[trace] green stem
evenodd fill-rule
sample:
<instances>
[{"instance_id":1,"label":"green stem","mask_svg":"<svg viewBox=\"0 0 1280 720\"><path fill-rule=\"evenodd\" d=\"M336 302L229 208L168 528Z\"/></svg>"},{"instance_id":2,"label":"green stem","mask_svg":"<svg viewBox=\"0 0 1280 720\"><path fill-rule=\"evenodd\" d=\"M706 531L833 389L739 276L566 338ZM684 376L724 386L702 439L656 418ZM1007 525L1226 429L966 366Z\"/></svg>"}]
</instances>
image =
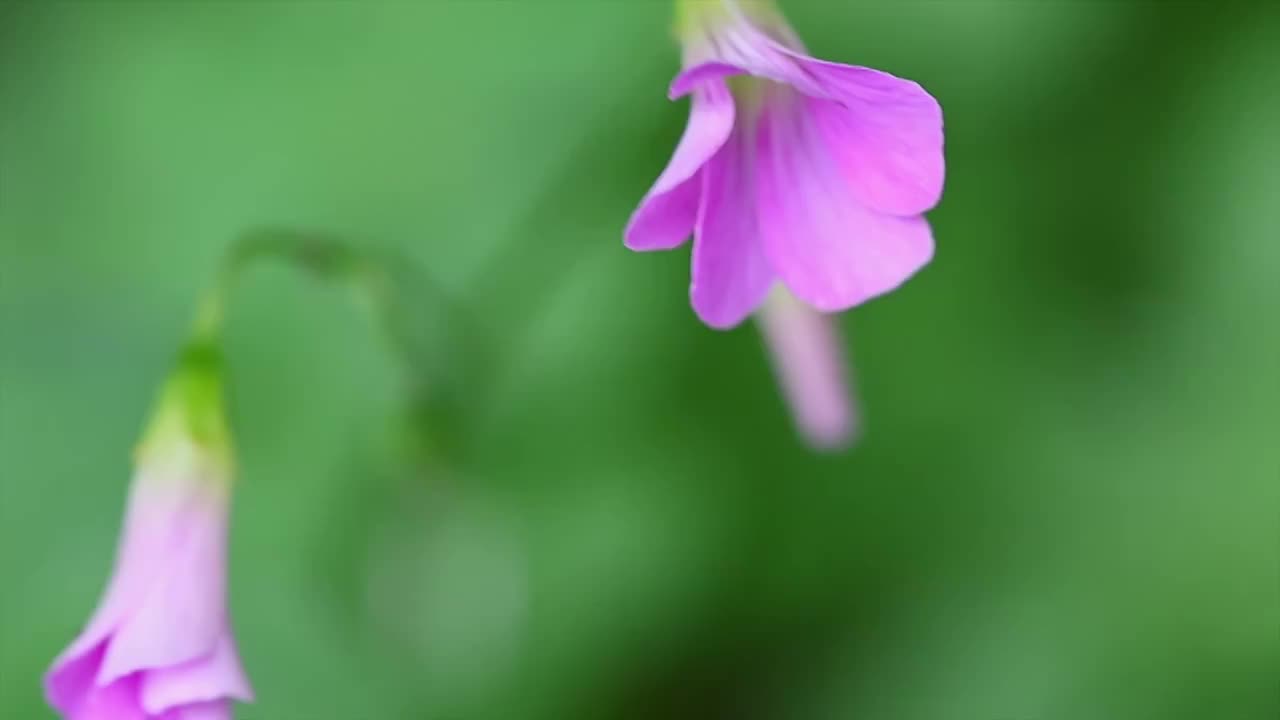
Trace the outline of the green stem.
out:
<instances>
[{"instance_id":1,"label":"green stem","mask_svg":"<svg viewBox=\"0 0 1280 720\"><path fill-rule=\"evenodd\" d=\"M458 330L446 302L431 287L427 279L413 272L409 261L356 247L331 236L284 229L261 229L248 232L232 243L213 284L200 301L184 357L203 357L220 347L229 299L242 272L262 261L281 261L325 281L350 287L369 305L387 348L401 364L409 398L409 419L424 454L436 455L457 443L443 434L456 432L461 401L464 369L455 359L461 352L450 335ZM427 291L431 297L414 298L413 291Z\"/></svg>"}]
</instances>

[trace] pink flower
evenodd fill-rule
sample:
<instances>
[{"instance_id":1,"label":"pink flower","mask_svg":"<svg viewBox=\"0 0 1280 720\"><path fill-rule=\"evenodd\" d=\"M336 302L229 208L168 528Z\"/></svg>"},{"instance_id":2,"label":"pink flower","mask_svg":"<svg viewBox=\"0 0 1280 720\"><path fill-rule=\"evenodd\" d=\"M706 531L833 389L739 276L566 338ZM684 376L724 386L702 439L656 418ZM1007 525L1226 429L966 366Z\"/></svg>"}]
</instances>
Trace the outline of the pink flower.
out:
<instances>
[{"instance_id":1,"label":"pink flower","mask_svg":"<svg viewBox=\"0 0 1280 720\"><path fill-rule=\"evenodd\" d=\"M817 60L805 54L801 43L769 0L678 0L685 67L670 85L670 98L692 95L690 120L672 159L635 212L625 232L626 246L638 251L673 249L693 235L691 299L695 312L707 324L720 329L735 326L757 309L777 282L816 311L841 311L896 288L933 257L933 234L922 214L939 202L944 176L942 117L938 103L917 84L873 69Z\"/></svg>"},{"instance_id":2,"label":"pink flower","mask_svg":"<svg viewBox=\"0 0 1280 720\"><path fill-rule=\"evenodd\" d=\"M209 395L209 378L180 371L170 385L151 430L141 447L113 575L104 596L83 632L63 651L45 677L47 701L68 720L228 720L232 717L231 700L250 700L252 695L231 634L226 604L226 558L231 470L219 395Z\"/></svg>"}]
</instances>

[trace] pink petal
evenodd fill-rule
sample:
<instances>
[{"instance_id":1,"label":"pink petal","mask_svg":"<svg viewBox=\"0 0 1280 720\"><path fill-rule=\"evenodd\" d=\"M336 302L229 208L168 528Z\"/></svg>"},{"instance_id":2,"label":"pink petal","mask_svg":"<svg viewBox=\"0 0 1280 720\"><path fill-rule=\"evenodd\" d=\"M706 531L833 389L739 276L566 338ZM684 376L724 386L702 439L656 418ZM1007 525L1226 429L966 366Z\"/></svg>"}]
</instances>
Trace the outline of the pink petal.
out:
<instances>
[{"instance_id":1,"label":"pink petal","mask_svg":"<svg viewBox=\"0 0 1280 720\"><path fill-rule=\"evenodd\" d=\"M738 130L703 169L703 198L693 250L692 263L691 302L698 316L709 326L724 329L737 325L753 312L765 298L774 278L763 252L757 226L750 158L749 136Z\"/></svg>"},{"instance_id":2,"label":"pink petal","mask_svg":"<svg viewBox=\"0 0 1280 720\"><path fill-rule=\"evenodd\" d=\"M804 62L809 71L825 86L836 100L809 99L808 103L819 132L860 201L874 210L904 216L918 215L936 205L942 193L945 172L942 112L937 101L917 84L876 70L830 63L806 58Z\"/></svg>"},{"instance_id":3,"label":"pink petal","mask_svg":"<svg viewBox=\"0 0 1280 720\"><path fill-rule=\"evenodd\" d=\"M144 598L166 567L166 554L180 533L181 507L190 500L184 484L143 469L136 475L131 489L113 574L101 601L81 634L55 659L45 677L46 696L51 706L68 714L86 698L93 685L93 679L100 671L110 636Z\"/></svg>"},{"instance_id":4,"label":"pink petal","mask_svg":"<svg viewBox=\"0 0 1280 720\"><path fill-rule=\"evenodd\" d=\"M163 561L163 572L136 608L116 631L109 645L97 682L100 686L136 671L176 665L211 653L226 629L225 587L226 522L226 497L209 497L198 494L190 499L190 507L178 515L182 530L167 549L169 554Z\"/></svg>"},{"instance_id":5,"label":"pink petal","mask_svg":"<svg viewBox=\"0 0 1280 720\"><path fill-rule=\"evenodd\" d=\"M795 47L790 48L756 26L737 3L726 0L723 4L728 12L724 18L707 23L700 32L692 33L684 39L684 69L673 79L668 94L674 98L686 94L706 81L743 73L791 86L803 93L817 97L826 97L826 91L809 73L797 52L802 49L799 39L785 24L772 30Z\"/></svg>"},{"instance_id":6,"label":"pink petal","mask_svg":"<svg viewBox=\"0 0 1280 720\"><path fill-rule=\"evenodd\" d=\"M742 47L727 46L715 59L688 66L673 79L668 90L668 96L674 99L693 92L711 82L722 82L729 76L747 74L791 86L803 93L817 97L827 97L827 91L807 73L803 64L782 50L776 43L757 33L743 34Z\"/></svg>"},{"instance_id":7,"label":"pink petal","mask_svg":"<svg viewBox=\"0 0 1280 720\"><path fill-rule=\"evenodd\" d=\"M206 702L173 708L157 718L159 720L232 720L233 714L231 703L225 700Z\"/></svg>"},{"instance_id":8,"label":"pink petal","mask_svg":"<svg viewBox=\"0 0 1280 720\"><path fill-rule=\"evenodd\" d=\"M856 412L848 386L844 348L838 324L833 316L818 313L779 287L770 296L757 314L761 330L769 350L778 380L800 435L811 447L821 450L837 450L848 446L856 433Z\"/></svg>"},{"instance_id":9,"label":"pink petal","mask_svg":"<svg viewBox=\"0 0 1280 720\"><path fill-rule=\"evenodd\" d=\"M917 84L874 69L818 60L806 54L800 41L779 17L771 34L758 27L736 1L723 0L730 19L712 26L709 38L694 37L686 46L686 55L696 59L672 82L671 95L680 95L708 80L742 72L786 84L812 99L818 125L841 168L864 204L886 213L905 216L918 215L936 205L942 193L944 173L942 112L938 102Z\"/></svg>"},{"instance_id":10,"label":"pink petal","mask_svg":"<svg viewBox=\"0 0 1280 720\"><path fill-rule=\"evenodd\" d=\"M172 708L218 700L233 699L251 702L253 694L230 635L224 634L219 640L213 654L175 667L157 669L144 673L141 691L142 704L149 714L158 715Z\"/></svg>"},{"instance_id":11,"label":"pink petal","mask_svg":"<svg viewBox=\"0 0 1280 720\"><path fill-rule=\"evenodd\" d=\"M672 249L683 243L692 232L697 216L701 185L697 176L702 167L723 145L733 127L735 112L733 98L723 82L708 82L697 89L691 103L689 122L670 162L632 216L624 234L626 247L639 251Z\"/></svg>"},{"instance_id":12,"label":"pink petal","mask_svg":"<svg viewBox=\"0 0 1280 720\"><path fill-rule=\"evenodd\" d=\"M60 658L46 674L44 680L45 696L50 706L62 713L71 715L83 704L94 689L94 679L98 673L105 650L105 642L100 643L84 653L65 658Z\"/></svg>"},{"instance_id":13,"label":"pink petal","mask_svg":"<svg viewBox=\"0 0 1280 720\"><path fill-rule=\"evenodd\" d=\"M164 566L162 561L178 530L179 508L188 500L180 487L143 469L136 475L130 493L113 573L107 589L84 630L54 661L53 670L85 654L102 643L144 596Z\"/></svg>"},{"instance_id":14,"label":"pink petal","mask_svg":"<svg viewBox=\"0 0 1280 720\"><path fill-rule=\"evenodd\" d=\"M68 713L67 720L148 720L147 715L138 702L138 685L136 677L128 677L115 682L105 687L96 689L76 708Z\"/></svg>"},{"instance_id":15,"label":"pink petal","mask_svg":"<svg viewBox=\"0 0 1280 720\"><path fill-rule=\"evenodd\" d=\"M729 77L748 73L741 67L721 62L712 61L695 64L681 71L672 81L668 90L668 97L674 100L689 94L701 86L715 82L722 82Z\"/></svg>"},{"instance_id":16,"label":"pink petal","mask_svg":"<svg viewBox=\"0 0 1280 720\"><path fill-rule=\"evenodd\" d=\"M757 170L760 224L766 254L777 273L792 293L820 311L844 310L897 287L932 258L933 240L928 223L921 217L903 218L874 212L856 198L822 140L800 98L774 96L767 102L761 121Z\"/></svg>"}]
</instances>

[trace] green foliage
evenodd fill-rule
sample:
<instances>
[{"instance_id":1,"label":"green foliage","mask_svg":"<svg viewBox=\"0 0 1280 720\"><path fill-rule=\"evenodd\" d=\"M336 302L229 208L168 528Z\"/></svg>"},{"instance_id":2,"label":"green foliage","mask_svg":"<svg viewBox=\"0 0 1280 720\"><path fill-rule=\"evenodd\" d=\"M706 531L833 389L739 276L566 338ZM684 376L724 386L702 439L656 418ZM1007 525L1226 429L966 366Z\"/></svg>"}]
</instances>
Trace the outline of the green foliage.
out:
<instances>
[{"instance_id":1,"label":"green foliage","mask_svg":"<svg viewBox=\"0 0 1280 720\"><path fill-rule=\"evenodd\" d=\"M239 464L231 574L235 628L260 701L239 710L241 720L355 718L718 718L1261 720L1280 716L1275 669L1280 666L1280 407L1279 246L1271 218L1280 189L1273 51L1279 13L1268 3L780 2L813 52L916 79L941 99L947 117L948 188L934 219L938 258L903 290L845 317L868 432L853 454L815 458L796 443L752 327L719 334L698 325L687 305L687 256L624 252L620 229L680 137L686 107L663 96L677 60L667 2L13 3L0 6L0 563L0 717L45 718L38 675L84 620L107 575L134 442L199 299L233 240L254 227L296 227L339 239L406 277L374 276L399 307L450 308L406 317L362 310L352 298L273 263L246 268L226 312L225 356ZM323 276L356 262L343 252L308 256ZM385 328L419 371L407 384ZM451 451L419 446L424 426Z\"/></svg>"}]
</instances>

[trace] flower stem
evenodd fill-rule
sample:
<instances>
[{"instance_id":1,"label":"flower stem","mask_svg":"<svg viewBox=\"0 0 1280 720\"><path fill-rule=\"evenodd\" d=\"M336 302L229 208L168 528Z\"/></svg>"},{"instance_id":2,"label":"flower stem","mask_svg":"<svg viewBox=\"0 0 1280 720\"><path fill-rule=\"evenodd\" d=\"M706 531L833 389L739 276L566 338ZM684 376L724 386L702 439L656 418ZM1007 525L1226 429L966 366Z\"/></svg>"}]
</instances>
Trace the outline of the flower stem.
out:
<instances>
[{"instance_id":1,"label":"flower stem","mask_svg":"<svg viewBox=\"0 0 1280 720\"><path fill-rule=\"evenodd\" d=\"M351 288L369 308L387 348L401 366L409 400L408 420L421 452L434 456L457 443L445 434L457 432L464 376L471 370L456 360L459 342L447 336L466 323L455 323L451 307L407 260L357 246L329 235L268 227L247 232L230 245L213 283L199 301L191 332L179 362L179 371L190 370L195 358L221 356L221 337L227 316L228 302L242 273L260 262L279 261L326 282ZM426 292L423 298L413 294Z\"/></svg>"}]
</instances>

